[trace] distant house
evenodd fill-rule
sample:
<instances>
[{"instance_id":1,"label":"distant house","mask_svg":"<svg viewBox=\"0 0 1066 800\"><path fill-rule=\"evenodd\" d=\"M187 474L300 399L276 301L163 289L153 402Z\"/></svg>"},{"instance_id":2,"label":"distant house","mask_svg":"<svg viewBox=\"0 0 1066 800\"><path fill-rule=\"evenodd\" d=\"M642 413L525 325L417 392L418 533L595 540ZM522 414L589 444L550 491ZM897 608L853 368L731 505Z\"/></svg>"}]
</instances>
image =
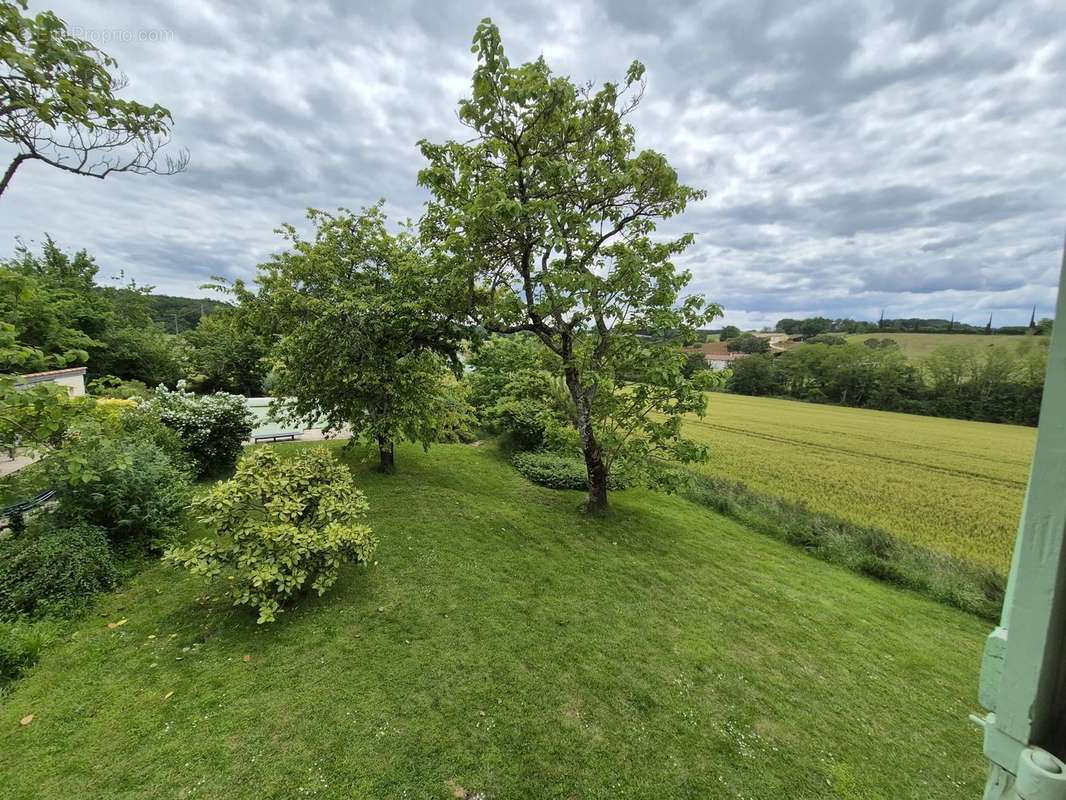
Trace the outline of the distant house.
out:
<instances>
[{"instance_id":1,"label":"distant house","mask_svg":"<svg viewBox=\"0 0 1066 800\"><path fill-rule=\"evenodd\" d=\"M688 350L688 352L702 352L706 363L711 369L720 370L728 368L733 362L748 356L750 354L729 351L727 342L707 342Z\"/></svg>"},{"instance_id":2,"label":"distant house","mask_svg":"<svg viewBox=\"0 0 1066 800\"><path fill-rule=\"evenodd\" d=\"M65 387L69 395L73 397L86 395L84 376L86 372L86 367L71 368L47 371L26 374L21 376L21 381L16 388L24 388L45 383L53 383Z\"/></svg>"},{"instance_id":3,"label":"distant house","mask_svg":"<svg viewBox=\"0 0 1066 800\"><path fill-rule=\"evenodd\" d=\"M737 352L729 352L722 354L705 355L705 359L709 367L714 370L720 370L729 368L733 362L749 357L750 354Z\"/></svg>"},{"instance_id":4,"label":"distant house","mask_svg":"<svg viewBox=\"0 0 1066 800\"><path fill-rule=\"evenodd\" d=\"M756 332L751 335L756 337L768 340L772 352L782 352L799 343L792 340L788 334L779 332Z\"/></svg>"}]
</instances>

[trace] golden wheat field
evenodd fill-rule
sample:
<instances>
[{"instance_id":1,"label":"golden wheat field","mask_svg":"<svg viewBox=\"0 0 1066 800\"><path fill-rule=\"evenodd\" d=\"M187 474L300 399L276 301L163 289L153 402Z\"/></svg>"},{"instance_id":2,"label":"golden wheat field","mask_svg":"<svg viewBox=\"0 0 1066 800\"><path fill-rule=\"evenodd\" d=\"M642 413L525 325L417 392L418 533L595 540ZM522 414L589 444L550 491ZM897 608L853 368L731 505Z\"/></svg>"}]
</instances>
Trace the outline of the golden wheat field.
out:
<instances>
[{"instance_id":1,"label":"golden wheat field","mask_svg":"<svg viewBox=\"0 0 1066 800\"><path fill-rule=\"evenodd\" d=\"M881 528L922 546L1007 571L1037 431L1026 427L955 420L716 393L709 395L708 412L702 420L693 417L686 422L688 436L711 444L711 459L700 468L711 474L741 481L761 492L804 502L812 509Z\"/></svg>"}]
</instances>

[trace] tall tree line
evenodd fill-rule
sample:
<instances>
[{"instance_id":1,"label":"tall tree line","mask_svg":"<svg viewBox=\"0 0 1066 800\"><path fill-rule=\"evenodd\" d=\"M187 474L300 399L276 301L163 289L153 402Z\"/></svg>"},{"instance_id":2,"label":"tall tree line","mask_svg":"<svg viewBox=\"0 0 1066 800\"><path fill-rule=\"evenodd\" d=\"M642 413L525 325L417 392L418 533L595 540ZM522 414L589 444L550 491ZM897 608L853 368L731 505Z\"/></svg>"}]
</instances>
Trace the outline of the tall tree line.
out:
<instances>
[{"instance_id":1,"label":"tall tree line","mask_svg":"<svg viewBox=\"0 0 1066 800\"><path fill-rule=\"evenodd\" d=\"M1020 340L1016 348L994 347L979 348L963 345L945 345L917 363L911 363L891 340L872 338L863 344L806 344L783 353L753 355L733 363L729 389L740 394L789 397L809 401L973 420L1030 425L1038 424L1048 350L1043 340L1029 338Z\"/></svg>"}]
</instances>

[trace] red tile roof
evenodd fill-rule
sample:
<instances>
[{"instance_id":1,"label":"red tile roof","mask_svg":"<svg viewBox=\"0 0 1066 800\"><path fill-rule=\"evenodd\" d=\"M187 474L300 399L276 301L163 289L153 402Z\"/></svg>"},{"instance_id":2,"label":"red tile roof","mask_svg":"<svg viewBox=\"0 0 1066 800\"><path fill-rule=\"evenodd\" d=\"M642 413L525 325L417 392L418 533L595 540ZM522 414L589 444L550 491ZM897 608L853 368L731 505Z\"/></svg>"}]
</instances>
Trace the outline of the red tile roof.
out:
<instances>
[{"instance_id":1,"label":"red tile roof","mask_svg":"<svg viewBox=\"0 0 1066 800\"><path fill-rule=\"evenodd\" d=\"M719 342L709 342L699 345L697 349L702 350L705 356L716 356L723 355L728 353L728 342Z\"/></svg>"}]
</instances>

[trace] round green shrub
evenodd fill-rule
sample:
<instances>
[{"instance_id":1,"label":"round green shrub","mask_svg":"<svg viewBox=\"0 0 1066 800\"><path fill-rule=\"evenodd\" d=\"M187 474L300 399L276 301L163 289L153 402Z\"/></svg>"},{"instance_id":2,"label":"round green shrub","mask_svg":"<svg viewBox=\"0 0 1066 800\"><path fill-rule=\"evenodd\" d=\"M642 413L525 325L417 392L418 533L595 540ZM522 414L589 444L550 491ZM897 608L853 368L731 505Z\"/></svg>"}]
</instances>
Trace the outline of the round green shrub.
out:
<instances>
[{"instance_id":1,"label":"round green shrub","mask_svg":"<svg viewBox=\"0 0 1066 800\"><path fill-rule=\"evenodd\" d=\"M200 539L189 546L169 549L163 559L204 577L225 579L233 603L258 609L258 623L273 622L284 603L309 590L321 595L338 580L341 566L348 562L369 562L376 548L376 540L365 519L368 508L364 495L355 487L350 470L334 458L326 448L298 451L283 459L274 448L254 449L242 458L232 479L219 483L195 503L204 524L216 532L216 537Z\"/></svg>"},{"instance_id":2,"label":"round green shrub","mask_svg":"<svg viewBox=\"0 0 1066 800\"><path fill-rule=\"evenodd\" d=\"M519 472L533 483L554 489L566 489L583 490L587 488L587 474L584 462L580 458L549 452L519 452L512 457L512 463ZM631 485L622 470L614 469L608 480L608 489L619 490L627 488Z\"/></svg>"},{"instance_id":3,"label":"round green shrub","mask_svg":"<svg viewBox=\"0 0 1066 800\"><path fill-rule=\"evenodd\" d=\"M21 616L68 615L87 605L97 593L108 590L115 585L118 575L106 534L101 528L86 524L63 525L53 514L37 518L25 534L0 540L0 616L10 618Z\"/></svg>"}]
</instances>

